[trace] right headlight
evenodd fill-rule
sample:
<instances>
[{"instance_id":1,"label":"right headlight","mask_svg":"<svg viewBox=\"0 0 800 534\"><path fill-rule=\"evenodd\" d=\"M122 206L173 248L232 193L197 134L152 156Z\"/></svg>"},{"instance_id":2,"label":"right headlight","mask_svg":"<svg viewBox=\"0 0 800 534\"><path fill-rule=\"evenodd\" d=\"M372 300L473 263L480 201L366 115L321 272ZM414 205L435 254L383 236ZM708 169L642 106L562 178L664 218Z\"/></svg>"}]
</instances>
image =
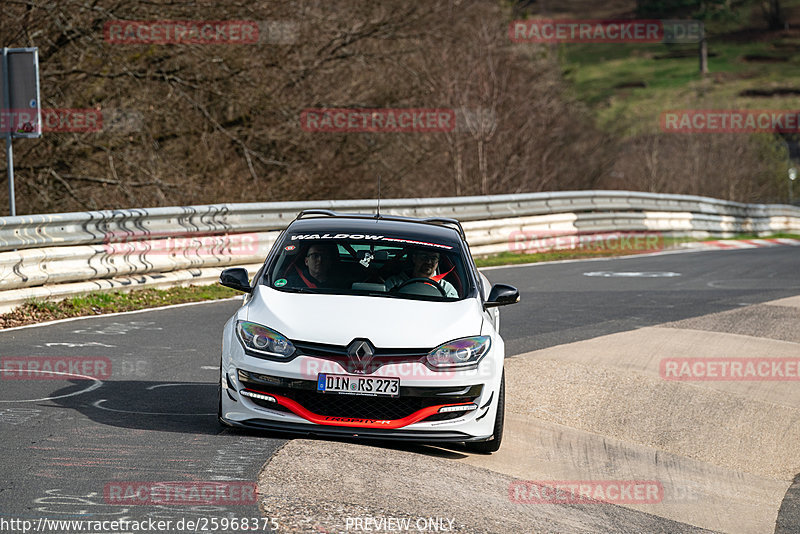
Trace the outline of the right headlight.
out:
<instances>
[{"instance_id":1,"label":"right headlight","mask_svg":"<svg viewBox=\"0 0 800 534\"><path fill-rule=\"evenodd\" d=\"M432 350L427 356L427 361L430 367L439 370L449 370L463 368L473 367L477 365L490 348L491 340L490 336L473 336L448 342Z\"/></svg>"},{"instance_id":2,"label":"right headlight","mask_svg":"<svg viewBox=\"0 0 800 534\"><path fill-rule=\"evenodd\" d=\"M240 341L245 348L250 352L267 356L282 358L287 358L293 355L295 351L295 347L288 338L277 332L265 326L255 323L247 321L238 321L236 329Z\"/></svg>"}]
</instances>

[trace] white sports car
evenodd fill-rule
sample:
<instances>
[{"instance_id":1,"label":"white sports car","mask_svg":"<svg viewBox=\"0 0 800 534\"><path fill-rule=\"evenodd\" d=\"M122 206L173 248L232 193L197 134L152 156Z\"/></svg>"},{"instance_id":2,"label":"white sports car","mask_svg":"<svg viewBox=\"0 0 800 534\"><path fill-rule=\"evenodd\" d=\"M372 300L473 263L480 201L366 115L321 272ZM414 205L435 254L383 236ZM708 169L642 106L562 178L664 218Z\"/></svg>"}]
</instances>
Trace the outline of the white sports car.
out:
<instances>
[{"instance_id":1,"label":"white sports car","mask_svg":"<svg viewBox=\"0 0 800 534\"><path fill-rule=\"evenodd\" d=\"M499 284L492 287L473 263L462 226L455 220L441 218L419 219L379 215L340 214L325 210L305 210L282 232L250 286L247 270L233 267L222 272L220 284L246 292L243 304L224 327L219 390L219 420L227 425L309 434L398 439L423 442L463 441L474 452L495 452L501 444L504 415L504 342L500 335L498 306L518 302L519 294L515 287Z\"/></svg>"}]
</instances>

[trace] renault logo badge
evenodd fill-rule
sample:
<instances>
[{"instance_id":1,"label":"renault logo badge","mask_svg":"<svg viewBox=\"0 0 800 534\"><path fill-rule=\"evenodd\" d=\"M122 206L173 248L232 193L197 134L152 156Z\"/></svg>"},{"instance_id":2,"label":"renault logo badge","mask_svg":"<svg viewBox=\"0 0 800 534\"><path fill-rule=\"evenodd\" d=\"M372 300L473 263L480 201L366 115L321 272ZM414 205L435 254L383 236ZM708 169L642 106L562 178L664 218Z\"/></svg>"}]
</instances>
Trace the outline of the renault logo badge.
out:
<instances>
[{"instance_id":1,"label":"renault logo badge","mask_svg":"<svg viewBox=\"0 0 800 534\"><path fill-rule=\"evenodd\" d=\"M375 351L373 347L368 340L357 339L350 343L347 350L352 366L355 368L356 372L365 373L374 355Z\"/></svg>"}]
</instances>

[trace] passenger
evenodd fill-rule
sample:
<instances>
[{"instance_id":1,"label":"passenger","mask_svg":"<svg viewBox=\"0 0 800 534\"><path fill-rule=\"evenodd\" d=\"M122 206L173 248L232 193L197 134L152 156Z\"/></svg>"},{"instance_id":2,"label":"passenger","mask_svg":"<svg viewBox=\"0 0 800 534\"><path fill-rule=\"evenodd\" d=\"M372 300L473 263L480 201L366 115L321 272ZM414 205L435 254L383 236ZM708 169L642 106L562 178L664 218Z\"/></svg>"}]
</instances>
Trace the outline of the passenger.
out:
<instances>
[{"instance_id":1,"label":"passenger","mask_svg":"<svg viewBox=\"0 0 800 534\"><path fill-rule=\"evenodd\" d=\"M304 267L294 266L291 272L287 273L287 284L291 287L306 287L310 288L327 287L347 287L345 283L334 269L338 259L338 247L333 244L315 244L309 247L304 259Z\"/></svg>"},{"instance_id":2,"label":"passenger","mask_svg":"<svg viewBox=\"0 0 800 534\"><path fill-rule=\"evenodd\" d=\"M438 252L423 250L415 250L410 253L411 263L411 268L410 273L405 271L387 278L386 282L387 290L391 290L398 287L404 282L413 278L429 278L437 282L444 289L446 297L451 298L458 298L458 294L454 286L443 278L448 273L436 275L438 267L440 256Z\"/></svg>"}]
</instances>

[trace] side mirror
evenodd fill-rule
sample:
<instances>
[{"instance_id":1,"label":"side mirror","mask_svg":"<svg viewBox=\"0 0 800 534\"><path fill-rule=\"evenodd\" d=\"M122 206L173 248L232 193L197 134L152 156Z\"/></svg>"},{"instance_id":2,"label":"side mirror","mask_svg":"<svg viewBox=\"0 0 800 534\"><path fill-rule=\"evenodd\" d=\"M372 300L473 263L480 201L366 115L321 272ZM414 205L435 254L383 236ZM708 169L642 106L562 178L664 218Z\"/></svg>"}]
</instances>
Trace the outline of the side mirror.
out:
<instances>
[{"instance_id":1,"label":"side mirror","mask_svg":"<svg viewBox=\"0 0 800 534\"><path fill-rule=\"evenodd\" d=\"M491 289L488 299L484 303L484 307L489 308L511 304L519 302L520 298L519 292L516 287L504 284L495 284Z\"/></svg>"},{"instance_id":2,"label":"side mirror","mask_svg":"<svg viewBox=\"0 0 800 534\"><path fill-rule=\"evenodd\" d=\"M253 292L249 282L249 277L247 269L239 267L224 269L220 275L220 285L248 293Z\"/></svg>"}]
</instances>

